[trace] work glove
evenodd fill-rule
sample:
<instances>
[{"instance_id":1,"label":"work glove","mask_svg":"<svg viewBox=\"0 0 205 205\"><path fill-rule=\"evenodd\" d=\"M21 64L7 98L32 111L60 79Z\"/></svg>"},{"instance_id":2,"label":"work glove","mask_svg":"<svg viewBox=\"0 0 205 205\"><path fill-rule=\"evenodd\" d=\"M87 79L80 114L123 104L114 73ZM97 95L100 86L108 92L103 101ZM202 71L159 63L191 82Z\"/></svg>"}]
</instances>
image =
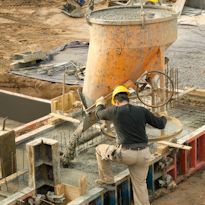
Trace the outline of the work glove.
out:
<instances>
[{"instance_id":1,"label":"work glove","mask_svg":"<svg viewBox=\"0 0 205 205\"><path fill-rule=\"evenodd\" d=\"M105 107L106 103L106 102L103 96L102 96L96 100L96 107L100 105L104 105Z\"/></svg>"},{"instance_id":2,"label":"work glove","mask_svg":"<svg viewBox=\"0 0 205 205\"><path fill-rule=\"evenodd\" d=\"M168 115L167 111L163 111L155 113L156 115L156 116L160 117L164 116L164 117L168 116Z\"/></svg>"}]
</instances>

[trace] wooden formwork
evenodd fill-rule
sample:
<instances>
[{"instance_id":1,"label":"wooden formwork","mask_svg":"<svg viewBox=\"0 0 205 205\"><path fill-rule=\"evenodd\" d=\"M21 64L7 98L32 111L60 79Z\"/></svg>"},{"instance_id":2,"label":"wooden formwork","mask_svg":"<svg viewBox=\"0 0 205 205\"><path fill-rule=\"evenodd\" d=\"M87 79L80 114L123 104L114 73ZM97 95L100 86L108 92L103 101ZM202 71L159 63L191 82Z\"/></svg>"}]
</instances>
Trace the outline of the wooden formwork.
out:
<instances>
[{"instance_id":1,"label":"wooden formwork","mask_svg":"<svg viewBox=\"0 0 205 205\"><path fill-rule=\"evenodd\" d=\"M168 156L173 158L172 163L165 168L165 173L171 175L174 181L178 183L185 179L197 171L205 166L205 126L203 126L191 133L179 139L176 143L181 144L188 145L192 147L191 151L187 151L174 149L169 149L160 156L157 156L150 165L149 173L147 180L148 189L150 194L150 197L154 197L156 193L160 188L157 184L157 180L161 179L163 172L159 173L156 169L156 165L165 157ZM76 195L71 198L74 200L66 204L69 205L82 205L86 204L93 205L97 204L101 205L104 204L109 205L120 204L124 204L128 205L131 204L132 198L132 191L128 169L115 178L116 184L115 189L111 191L101 188L97 187L89 191L85 194L81 192L80 187L73 187L69 186L72 190L76 190ZM56 125L49 125L49 120L54 117L49 115L20 127L15 130L17 138L16 139L17 144L29 138L29 139L35 136L36 134L47 131L50 129L54 129ZM201 97L202 93L191 92L191 94ZM34 190L30 189L29 190L34 194ZM67 185L63 184L62 186L67 188ZM77 197L82 194L84 194L83 196ZM24 195L23 198L27 198Z\"/></svg>"},{"instance_id":2,"label":"wooden formwork","mask_svg":"<svg viewBox=\"0 0 205 205\"><path fill-rule=\"evenodd\" d=\"M103 188L97 187L90 190L84 195L77 198L71 202L66 205L69 205L95 205L104 205L102 204L111 205L118 205L116 204L129 205L131 202L131 186L129 172L127 169L119 174L114 178L115 183L115 187L113 189L109 191Z\"/></svg>"},{"instance_id":3,"label":"wooden formwork","mask_svg":"<svg viewBox=\"0 0 205 205\"><path fill-rule=\"evenodd\" d=\"M52 139L44 138L40 138L30 142L26 144L27 149L29 174L29 186L35 188L37 192L42 189L42 187L46 186L49 187L49 190L52 189L54 190L56 185L60 184L61 182L60 172L59 145L57 141Z\"/></svg>"},{"instance_id":4,"label":"wooden formwork","mask_svg":"<svg viewBox=\"0 0 205 205\"><path fill-rule=\"evenodd\" d=\"M79 98L76 92L71 90L70 92L69 90L69 92L55 98L51 100L51 112L55 112L54 113L58 111L67 112L71 111L74 107L76 107L75 103L79 100Z\"/></svg>"},{"instance_id":5,"label":"wooden formwork","mask_svg":"<svg viewBox=\"0 0 205 205\"><path fill-rule=\"evenodd\" d=\"M16 172L17 168L16 163L16 150L15 139L15 135L14 131L8 131L0 135L0 179L8 176Z\"/></svg>"},{"instance_id":6,"label":"wooden formwork","mask_svg":"<svg viewBox=\"0 0 205 205\"><path fill-rule=\"evenodd\" d=\"M178 156L177 154L178 165L176 168L176 177L177 175L176 181L179 182L188 176L192 175L194 173L205 166L205 125L200 128L196 130L190 134L184 137L179 140L180 143L185 143L192 147L191 151L189 152L183 150L179 151Z\"/></svg>"}]
</instances>

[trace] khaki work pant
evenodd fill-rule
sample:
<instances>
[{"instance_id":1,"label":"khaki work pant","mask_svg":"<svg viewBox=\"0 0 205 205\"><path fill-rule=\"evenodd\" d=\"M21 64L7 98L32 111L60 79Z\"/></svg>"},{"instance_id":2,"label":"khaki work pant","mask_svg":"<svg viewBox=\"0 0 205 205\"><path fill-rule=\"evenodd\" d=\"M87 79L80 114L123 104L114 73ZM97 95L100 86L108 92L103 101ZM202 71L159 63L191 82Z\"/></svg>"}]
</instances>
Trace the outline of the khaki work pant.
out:
<instances>
[{"instance_id":1,"label":"khaki work pant","mask_svg":"<svg viewBox=\"0 0 205 205\"><path fill-rule=\"evenodd\" d=\"M118 147L113 145L101 144L96 147L96 155L98 166L99 175L100 179L104 181L105 182L110 183L114 181L114 177L112 171L112 161L116 161L127 165L129 170L133 189L134 203L134 205L150 205L147 187L146 180L147 175L149 166L149 161L151 161L152 157L151 152L150 154L149 148L146 148L142 150L136 150L124 149L119 146Z\"/></svg>"}]
</instances>

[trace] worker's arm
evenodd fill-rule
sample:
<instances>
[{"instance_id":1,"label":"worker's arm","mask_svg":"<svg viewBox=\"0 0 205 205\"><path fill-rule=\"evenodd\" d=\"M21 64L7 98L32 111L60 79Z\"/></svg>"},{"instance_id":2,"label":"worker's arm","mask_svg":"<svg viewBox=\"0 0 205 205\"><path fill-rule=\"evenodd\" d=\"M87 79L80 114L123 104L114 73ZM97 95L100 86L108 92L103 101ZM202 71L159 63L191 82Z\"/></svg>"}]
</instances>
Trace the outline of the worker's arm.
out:
<instances>
[{"instance_id":1,"label":"worker's arm","mask_svg":"<svg viewBox=\"0 0 205 205\"><path fill-rule=\"evenodd\" d=\"M166 117L164 116L159 117L154 115L154 114L147 109L145 109L145 112L146 122L150 125L156 128L160 129L164 129L166 125L167 121Z\"/></svg>"},{"instance_id":2,"label":"worker's arm","mask_svg":"<svg viewBox=\"0 0 205 205\"><path fill-rule=\"evenodd\" d=\"M106 109L105 105L98 105L96 108L95 112L96 116L99 120L111 120L114 112L114 108L115 107L111 106L107 108Z\"/></svg>"}]
</instances>

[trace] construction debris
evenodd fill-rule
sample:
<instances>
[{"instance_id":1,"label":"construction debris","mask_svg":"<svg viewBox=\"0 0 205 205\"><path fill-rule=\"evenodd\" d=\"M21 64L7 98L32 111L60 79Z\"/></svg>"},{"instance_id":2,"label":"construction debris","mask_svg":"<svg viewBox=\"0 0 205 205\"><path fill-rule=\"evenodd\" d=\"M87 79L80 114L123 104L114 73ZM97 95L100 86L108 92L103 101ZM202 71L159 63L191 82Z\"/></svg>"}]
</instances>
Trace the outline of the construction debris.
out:
<instances>
[{"instance_id":1,"label":"construction debris","mask_svg":"<svg viewBox=\"0 0 205 205\"><path fill-rule=\"evenodd\" d=\"M179 148L180 149L189 150L189 152L192 148L192 147L184 145L182 145L175 143L164 141L158 141L157 143L165 145L172 147Z\"/></svg>"},{"instance_id":2,"label":"construction debris","mask_svg":"<svg viewBox=\"0 0 205 205\"><path fill-rule=\"evenodd\" d=\"M28 52L20 54L16 54L12 57L12 61L13 61L11 64L11 70L21 69L26 67L32 67L37 64L38 64L39 61L46 60L47 56L45 52L39 51L35 51L37 52ZM29 68L31 69L33 68Z\"/></svg>"},{"instance_id":3,"label":"construction debris","mask_svg":"<svg viewBox=\"0 0 205 205\"><path fill-rule=\"evenodd\" d=\"M59 196L60 195L55 195L54 192L48 191L46 195L47 199L51 202L55 203L56 204L62 204L63 203L65 199L64 194L63 194Z\"/></svg>"},{"instance_id":4,"label":"construction debris","mask_svg":"<svg viewBox=\"0 0 205 205\"><path fill-rule=\"evenodd\" d=\"M41 205L44 200L46 199L45 195L37 194L37 196L35 197L30 197L28 200L28 204L31 205Z\"/></svg>"},{"instance_id":5,"label":"construction debris","mask_svg":"<svg viewBox=\"0 0 205 205\"><path fill-rule=\"evenodd\" d=\"M73 0L67 0L66 6L65 4L62 9L62 13L63 13L71 17L76 18L81 18L85 15L84 14L82 11L81 4Z\"/></svg>"},{"instance_id":6,"label":"construction debris","mask_svg":"<svg viewBox=\"0 0 205 205\"><path fill-rule=\"evenodd\" d=\"M158 182L160 186L161 187L165 187L170 190L171 189L175 188L177 186L176 183L171 175L167 174L166 174L162 176L163 177L159 179Z\"/></svg>"},{"instance_id":7,"label":"construction debris","mask_svg":"<svg viewBox=\"0 0 205 205\"><path fill-rule=\"evenodd\" d=\"M85 69L86 69L85 65L81 65L75 62L71 61L70 60L70 64L74 67L70 69L70 68L65 71L67 75L75 75L78 80L84 80L85 74Z\"/></svg>"},{"instance_id":8,"label":"construction debris","mask_svg":"<svg viewBox=\"0 0 205 205\"><path fill-rule=\"evenodd\" d=\"M81 85L84 79L86 58L87 58L88 43L75 41L64 45L54 50L50 51L46 54L47 56L45 60L41 60L29 62L19 66L17 62L15 60L14 64L18 65L18 66L14 67L12 62L11 66L10 73L20 75L49 81L62 83L64 72L66 75L65 84L79 84Z\"/></svg>"}]
</instances>

